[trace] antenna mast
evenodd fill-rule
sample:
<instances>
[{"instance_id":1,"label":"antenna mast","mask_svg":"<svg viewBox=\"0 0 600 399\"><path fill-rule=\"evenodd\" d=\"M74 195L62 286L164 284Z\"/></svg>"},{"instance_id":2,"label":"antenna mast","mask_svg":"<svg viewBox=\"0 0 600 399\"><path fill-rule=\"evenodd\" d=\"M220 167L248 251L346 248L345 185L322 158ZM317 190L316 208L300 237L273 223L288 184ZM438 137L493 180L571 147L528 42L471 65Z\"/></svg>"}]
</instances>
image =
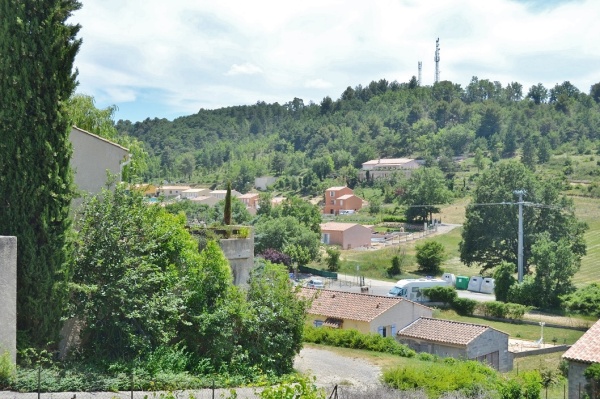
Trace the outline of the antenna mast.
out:
<instances>
[{"instance_id":1,"label":"antenna mast","mask_svg":"<svg viewBox=\"0 0 600 399\"><path fill-rule=\"evenodd\" d=\"M421 86L422 82L422 62L420 61L418 61L418 85Z\"/></svg>"},{"instance_id":2,"label":"antenna mast","mask_svg":"<svg viewBox=\"0 0 600 399\"><path fill-rule=\"evenodd\" d=\"M439 65L440 58L439 51L439 38L437 38L436 43L436 48L434 60L435 62L435 83L438 83L439 81L440 74Z\"/></svg>"}]
</instances>

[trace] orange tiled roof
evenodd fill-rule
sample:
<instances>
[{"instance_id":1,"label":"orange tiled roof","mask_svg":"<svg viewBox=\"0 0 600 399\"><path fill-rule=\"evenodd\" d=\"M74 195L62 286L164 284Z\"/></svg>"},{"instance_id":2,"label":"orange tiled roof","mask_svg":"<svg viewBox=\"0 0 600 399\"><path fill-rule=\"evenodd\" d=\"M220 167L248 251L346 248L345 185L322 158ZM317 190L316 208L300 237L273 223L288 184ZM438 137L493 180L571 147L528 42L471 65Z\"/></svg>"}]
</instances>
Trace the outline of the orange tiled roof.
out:
<instances>
[{"instance_id":1,"label":"orange tiled roof","mask_svg":"<svg viewBox=\"0 0 600 399\"><path fill-rule=\"evenodd\" d=\"M346 186L334 186L336 187L331 187L326 190L327 191L337 191L345 188L349 188Z\"/></svg>"},{"instance_id":2,"label":"orange tiled roof","mask_svg":"<svg viewBox=\"0 0 600 399\"><path fill-rule=\"evenodd\" d=\"M314 298L311 307L308 311L309 314L325 316L326 318L345 320L353 320L370 322L378 316L400 303L404 299L398 298L373 295L329 290L321 290L303 287L300 292L300 295L305 298Z\"/></svg>"},{"instance_id":3,"label":"orange tiled roof","mask_svg":"<svg viewBox=\"0 0 600 399\"><path fill-rule=\"evenodd\" d=\"M446 320L421 317L398 332L397 335L400 337L414 338L443 343L459 345L466 345L487 330L492 328L488 326Z\"/></svg>"},{"instance_id":4,"label":"orange tiled roof","mask_svg":"<svg viewBox=\"0 0 600 399\"><path fill-rule=\"evenodd\" d=\"M566 359L586 363L600 363L600 320L598 320L584 335L564 353L562 357Z\"/></svg>"}]
</instances>

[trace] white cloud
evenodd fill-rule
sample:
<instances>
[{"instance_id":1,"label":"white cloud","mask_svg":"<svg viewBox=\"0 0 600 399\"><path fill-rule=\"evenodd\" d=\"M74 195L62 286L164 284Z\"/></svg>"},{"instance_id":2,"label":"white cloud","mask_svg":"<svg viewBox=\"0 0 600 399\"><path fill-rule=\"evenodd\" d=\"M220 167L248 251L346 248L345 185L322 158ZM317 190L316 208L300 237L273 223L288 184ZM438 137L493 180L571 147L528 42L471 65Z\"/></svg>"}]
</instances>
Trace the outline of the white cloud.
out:
<instances>
[{"instance_id":1,"label":"white cloud","mask_svg":"<svg viewBox=\"0 0 600 399\"><path fill-rule=\"evenodd\" d=\"M229 70L224 74L229 76L236 75L251 75L258 74L262 73L262 69L257 66L247 62L243 64L239 65L234 63Z\"/></svg>"},{"instance_id":2,"label":"white cloud","mask_svg":"<svg viewBox=\"0 0 600 399\"><path fill-rule=\"evenodd\" d=\"M331 88L333 85L329 82L322 79L314 79L312 80L306 81L304 87L309 88L322 89Z\"/></svg>"},{"instance_id":3,"label":"white cloud","mask_svg":"<svg viewBox=\"0 0 600 399\"><path fill-rule=\"evenodd\" d=\"M423 61L422 81L426 86L433 83L435 41L439 36L441 50L440 77L465 86L473 76L507 83L517 81L528 87L541 81L549 87L568 79L583 92L600 80L600 47L596 42L600 32L597 16L600 12L600 0L564 1L558 5L536 9L519 0L433 0L429 1L391 0L368 2L357 0L308 0L290 3L273 0L241 1L182 0L166 3L162 0L82 0L83 8L74 14L73 21L81 23L83 44L76 61L79 72L80 89L106 105L139 101L142 93L164 93L148 99L164 106L166 114L186 114L191 109L254 103L259 100L285 102L297 97L305 99L337 98L346 87L383 79L405 82L417 73L417 61Z\"/></svg>"}]
</instances>

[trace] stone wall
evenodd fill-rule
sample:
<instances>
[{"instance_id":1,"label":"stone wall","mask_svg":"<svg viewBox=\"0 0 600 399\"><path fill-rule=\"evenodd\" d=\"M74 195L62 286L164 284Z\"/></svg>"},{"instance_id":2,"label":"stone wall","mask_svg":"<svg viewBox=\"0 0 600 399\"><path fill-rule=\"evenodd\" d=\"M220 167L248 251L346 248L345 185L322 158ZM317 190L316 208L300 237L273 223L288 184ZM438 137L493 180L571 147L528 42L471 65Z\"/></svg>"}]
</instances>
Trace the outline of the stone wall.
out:
<instances>
[{"instance_id":1,"label":"stone wall","mask_svg":"<svg viewBox=\"0 0 600 399\"><path fill-rule=\"evenodd\" d=\"M240 238L220 239L219 242L221 248L225 256L229 261L232 270L234 285L245 287L246 286L252 269L254 265L254 238L252 230L249 238Z\"/></svg>"},{"instance_id":2,"label":"stone wall","mask_svg":"<svg viewBox=\"0 0 600 399\"><path fill-rule=\"evenodd\" d=\"M17 303L16 299L17 291L17 237L0 236L0 354L8 351L14 363L16 360L16 327Z\"/></svg>"},{"instance_id":3,"label":"stone wall","mask_svg":"<svg viewBox=\"0 0 600 399\"><path fill-rule=\"evenodd\" d=\"M569 365L568 370L568 399L576 399L583 398L586 391L585 386L586 388L587 381L584 375L585 370L590 366L590 364L573 361L568 361Z\"/></svg>"}]
</instances>

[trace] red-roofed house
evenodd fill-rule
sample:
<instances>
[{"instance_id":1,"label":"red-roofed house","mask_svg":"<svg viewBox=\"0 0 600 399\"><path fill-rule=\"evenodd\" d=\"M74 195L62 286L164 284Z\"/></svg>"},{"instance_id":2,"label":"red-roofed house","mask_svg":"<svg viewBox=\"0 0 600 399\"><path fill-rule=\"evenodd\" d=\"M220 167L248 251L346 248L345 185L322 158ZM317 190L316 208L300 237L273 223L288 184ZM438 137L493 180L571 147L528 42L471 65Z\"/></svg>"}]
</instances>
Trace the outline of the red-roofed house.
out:
<instances>
[{"instance_id":1,"label":"red-roofed house","mask_svg":"<svg viewBox=\"0 0 600 399\"><path fill-rule=\"evenodd\" d=\"M569 399L580 398L585 392L585 386L588 383L584 375L585 370L591 365L595 363L600 363L600 320L598 320L584 335L563 354L562 358L568 361L569 365L568 372L568 377Z\"/></svg>"},{"instance_id":2,"label":"red-roofed house","mask_svg":"<svg viewBox=\"0 0 600 399\"><path fill-rule=\"evenodd\" d=\"M330 187L325 192L325 205L323 211L324 214L339 214L341 210L345 210L356 211L362 208L362 199L354 195L353 190L345 186L340 187Z\"/></svg>"},{"instance_id":3,"label":"red-roofed house","mask_svg":"<svg viewBox=\"0 0 600 399\"><path fill-rule=\"evenodd\" d=\"M328 222L320 225L322 236L321 241L327 245L338 245L343 249L348 249L367 246L371 245L371 240L372 230L359 224L353 223Z\"/></svg>"},{"instance_id":4,"label":"red-roofed house","mask_svg":"<svg viewBox=\"0 0 600 399\"><path fill-rule=\"evenodd\" d=\"M503 372L512 370L513 362L512 354L508 350L508 334L487 326L432 318L428 317L422 317L400 330L397 334L397 340L418 352L425 352L442 357L449 357L474 360L487 363L499 371Z\"/></svg>"},{"instance_id":5,"label":"red-roofed house","mask_svg":"<svg viewBox=\"0 0 600 399\"><path fill-rule=\"evenodd\" d=\"M325 326L346 329L355 329L363 333L378 333L383 336L395 336L397 330L402 328L421 316L431 317L433 313L432 309L423 305L401 298L380 296L331 290L322 290L305 287L301 289L300 295L305 298L312 298L312 304L309 310L307 323L317 326Z\"/></svg>"},{"instance_id":6,"label":"red-roofed house","mask_svg":"<svg viewBox=\"0 0 600 399\"><path fill-rule=\"evenodd\" d=\"M259 207L259 194L257 193L247 193L238 197L246 206L246 208L251 215L256 215L257 211Z\"/></svg>"}]
</instances>

